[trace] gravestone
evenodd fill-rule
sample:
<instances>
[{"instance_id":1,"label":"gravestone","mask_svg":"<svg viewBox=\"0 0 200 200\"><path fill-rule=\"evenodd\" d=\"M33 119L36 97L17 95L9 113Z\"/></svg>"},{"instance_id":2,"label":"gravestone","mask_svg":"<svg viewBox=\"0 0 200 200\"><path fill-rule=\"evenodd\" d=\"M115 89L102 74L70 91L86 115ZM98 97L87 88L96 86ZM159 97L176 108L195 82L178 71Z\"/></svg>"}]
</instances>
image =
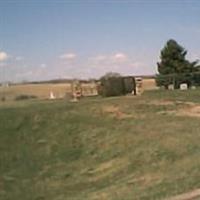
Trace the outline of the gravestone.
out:
<instances>
[{"instance_id":1,"label":"gravestone","mask_svg":"<svg viewBox=\"0 0 200 200\"><path fill-rule=\"evenodd\" d=\"M180 85L180 90L187 90L188 88L188 87L187 83L183 83L181 84Z\"/></svg>"},{"instance_id":2,"label":"gravestone","mask_svg":"<svg viewBox=\"0 0 200 200\"><path fill-rule=\"evenodd\" d=\"M174 85L172 84L171 83L168 87L169 90L174 90Z\"/></svg>"},{"instance_id":3,"label":"gravestone","mask_svg":"<svg viewBox=\"0 0 200 200\"><path fill-rule=\"evenodd\" d=\"M55 99L54 93L51 91L50 93L50 97L48 98L52 99Z\"/></svg>"},{"instance_id":4,"label":"gravestone","mask_svg":"<svg viewBox=\"0 0 200 200\"><path fill-rule=\"evenodd\" d=\"M191 86L191 89L194 90L196 89L196 86Z\"/></svg>"}]
</instances>

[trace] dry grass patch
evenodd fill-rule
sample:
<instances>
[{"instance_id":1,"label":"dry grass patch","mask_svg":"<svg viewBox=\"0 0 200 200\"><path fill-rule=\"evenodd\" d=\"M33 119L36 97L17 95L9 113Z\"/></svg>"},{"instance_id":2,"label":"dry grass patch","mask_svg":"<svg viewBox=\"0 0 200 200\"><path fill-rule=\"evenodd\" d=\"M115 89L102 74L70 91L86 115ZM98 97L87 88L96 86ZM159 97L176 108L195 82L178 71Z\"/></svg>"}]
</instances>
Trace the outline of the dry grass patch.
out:
<instances>
[{"instance_id":1,"label":"dry grass patch","mask_svg":"<svg viewBox=\"0 0 200 200\"><path fill-rule=\"evenodd\" d=\"M187 107L179 110L176 114L176 115L181 116L197 117L200 117L200 105L193 105L188 107Z\"/></svg>"},{"instance_id":2,"label":"dry grass patch","mask_svg":"<svg viewBox=\"0 0 200 200\"><path fill-rule=\"evenodd\" d=\"M90 175L90 179L89 177L90 182L96 182L101 180L109 176L112 176L119 172L121 170L128 167L129 162L127 158L116 158L102 163L96 166L96 168L86 169L81 173L84 174Z\"/></svg>"},{"instance_id":3,"label":"dry grass patch","mask_svg":"<svg viewBox=\"0 0 200 200\"><path fill-rule=\"evenodd\" d=\"M154 104L156 103L156 105L172 105L176 103L176 104L180 106L175 110L161 111L157 113L160 114L170 114L178 116L195 117L200 117L200 104L197 104L193 102L181 102L183 101L169 102L171 101L163 102L161 101L157 103L156 102L152 101L154 102L150 102L150 104Z\"/></svg>"},{"instance_id":4,"label":"dry grass patch","mask_svg":"<svg viewBox=\"0 0 200 200\"><path fill-rule=\"evenodd\" d=\"M142 81L142 86L143 90L154 90L159 88L156 86L156 82L154 78L149 78L145 79L145 77Z\"/></svg>"},{"instance_id":5,"label":"dry grass patch","mask_svg":"<svg viewBox=\"0 0 200 200\"><path fill-rule=\"evenodd\" d=\"M164 200L196 200L200 199L200 189L195 189L197 190L194 190L190 192L175 196L176 197L172 197Z\"/></svg>"},{"instance_id":6,"label":"dry grass patch","mask_svg":"<svg viewBox=\"0 0 200 200\"><path fill-rule=\"evenodd\" d=\"M157 100L153 100L151 101L146 103L146 104L153 105L164 106L173 105L176 103L174 101L164 100L159 100L161 101Z\"/></svg>"},{"instance_id":7,"label":"dry grass patch","mask_svg":"<svg viewBox=\"0 0 200 200\"><path fill-rule=\"evenodd\" d=\"M0 88L0 97L3 96L7 97L6 98L6 100L11 100L15 99L16 96L23 94L28 95L32 95L36 96L40 99L48 99L51 91L52 91L57 98L59 98L64 97L66 93L70 93L71 91L71 84L67 83L52 84L50 83L45 83L41 84L29 84L13 85L7 88L1 87Z\"/></svg>"},{"instance_id":8,"label":"dry grass patch","mask_svg":"<svg viewBox=\"0 0 200 200\"><path fill-rule=\"evenodd\" d=\"M133 115L123 112L118 106L110 105L108 106L103 106L101 109L101 110L103 114L106 114L110 116L118 119L122 119L131 118L132 116Z\"/></svg>"},{"instance_id":9,"label":"dry grass patch","mask_svg":"<svg viewBox=\"0 0 200 200\"><path fill-rule=\"evenodd\" d=\"M151 173L153 174L144 174L146 175L135 177L137 176L133 175L127 178L128 177L125 177L117 181L113 182L114 183L108 186L110 187L107 187L97 192L92 193L90 197L90 199L100 200L119 199L139 199L141 198L137 195L140 195L140 192L134 196L135 195L130 195L131 191L134 191L136 188L141 191L142 194L144 188L148 188L149 187L153 184L155 184L159 183L160 180L161 182L160 176L159 174L155 174Z\"/></svg>"},{"instance_id":10,"label":"dry grass patch","mask_svg":"<svg viewBox=\"0 0 200 200\"><path fill-rule=\"evenodd\" d=\"M167 111L158 112L161 114L172 114L178 116L194 117L198 117L199 119L200 115L200 105L197 105L193 106L184 106L184 107L177 110Z\"/></svg>"}]
</instances>

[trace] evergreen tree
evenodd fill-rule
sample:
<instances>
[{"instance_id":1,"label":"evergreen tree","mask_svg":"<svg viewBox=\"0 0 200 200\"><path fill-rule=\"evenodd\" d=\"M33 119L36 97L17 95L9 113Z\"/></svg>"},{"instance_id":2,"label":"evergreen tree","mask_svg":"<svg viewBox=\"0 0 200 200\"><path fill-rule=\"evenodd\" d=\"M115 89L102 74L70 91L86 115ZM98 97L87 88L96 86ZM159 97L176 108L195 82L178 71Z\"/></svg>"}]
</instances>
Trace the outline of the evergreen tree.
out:
<instances>
[{"instance_id":1,"label":"evergreen tree","mask_svg":"<svg viewBox=\"0 0 200 200\"><path fill-rule=\"evenodd\" d=\"M187 61L185 57L187 53L187 51L174 40L170 39L172 40L167 41L166 45L164 47L161 51L160 59L162 60L158 63L157 62L158 67L158 71L159 73L164 75L167 74L179 73L192 72L194 67L189 61Z\"/></svg>"},{"instance_id":2,"label":"evergreen tree","mask_svg":"<svg viewBox=\"0 0 200 200\"><path fill-rule=\"evenodd\" d=\"M157 77L157 84L161 86L162 85L163 85L167 88L169 84L176 84L173 86L178 87L181 82L188 82L189 85L191 85L192 79L191 73L194 72L199 71L199 68L196 66L198 62L197 61L191 62L186 59L186 57L187 51L173 39L169 39L163 49L161 51L160 59L161 61L157 63L159 75ZM191 76L190 77L190 78L187 77ZM190 82L187 81L190 80Z\"/></svg>"}]
</instances>

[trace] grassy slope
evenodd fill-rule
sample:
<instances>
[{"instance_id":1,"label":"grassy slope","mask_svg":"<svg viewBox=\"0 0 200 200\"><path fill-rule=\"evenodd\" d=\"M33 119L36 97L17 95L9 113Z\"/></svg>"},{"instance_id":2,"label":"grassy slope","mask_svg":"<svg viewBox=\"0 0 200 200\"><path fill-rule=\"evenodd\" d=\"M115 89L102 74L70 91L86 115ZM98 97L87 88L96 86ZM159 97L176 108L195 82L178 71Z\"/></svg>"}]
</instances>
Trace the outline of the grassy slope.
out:
<instances>
[{"instance_id":1,"label":"grassy slope","mask_svg":"<svg viewBox=\"0 0 200 200\"><path fill-rule=\"evenodd\" d=\"M5 200L83 200L101 200L105 199L122 200L135 200L139 199L146 200L162 199L166 197L200 187L200 159L199 155L200 149L199 118L160 114L160 111L175 110L181 105L171 104L173 105L147 104L153 100L176 100L200 102L200 90L186 92L174 91L164 92L160 91L149 92L138 98L125 97L102 99L86 99L76 104L62 101L48 102L43 101L23 102L0 107L0 199ZM113 111L115 107L118 111Z\"/></svg>"}]
</instances>

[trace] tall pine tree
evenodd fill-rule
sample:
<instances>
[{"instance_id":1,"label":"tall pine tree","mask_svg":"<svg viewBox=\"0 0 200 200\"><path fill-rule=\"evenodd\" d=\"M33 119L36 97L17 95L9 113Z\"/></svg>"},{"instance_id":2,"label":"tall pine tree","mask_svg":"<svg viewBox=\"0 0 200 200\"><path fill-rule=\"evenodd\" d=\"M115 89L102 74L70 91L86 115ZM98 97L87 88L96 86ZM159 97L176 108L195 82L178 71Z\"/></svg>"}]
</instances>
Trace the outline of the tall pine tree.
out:
<instances>
[{"instance_id":1,"label":"tall pine tree","mask_svg":"<svg viewBox=\"0 0 200 200\"><path fill-rule=\"evenodd\" d=\"M198 71L198 67L196 66L197 62L198 61L193 62L189 62L186 58L187 51L173 39L169 39L163 49L161 51L160 58L160 62L157 63L159 75L157 77L157 84L161 86L162 84L166 87L170 84L172 84L178 83L179 84L182 82L188 82L188 79L192 79L191 77L191 73L194 72ZM176 84L175 87L179 86Z\"/></svg>"}]
</instances>

